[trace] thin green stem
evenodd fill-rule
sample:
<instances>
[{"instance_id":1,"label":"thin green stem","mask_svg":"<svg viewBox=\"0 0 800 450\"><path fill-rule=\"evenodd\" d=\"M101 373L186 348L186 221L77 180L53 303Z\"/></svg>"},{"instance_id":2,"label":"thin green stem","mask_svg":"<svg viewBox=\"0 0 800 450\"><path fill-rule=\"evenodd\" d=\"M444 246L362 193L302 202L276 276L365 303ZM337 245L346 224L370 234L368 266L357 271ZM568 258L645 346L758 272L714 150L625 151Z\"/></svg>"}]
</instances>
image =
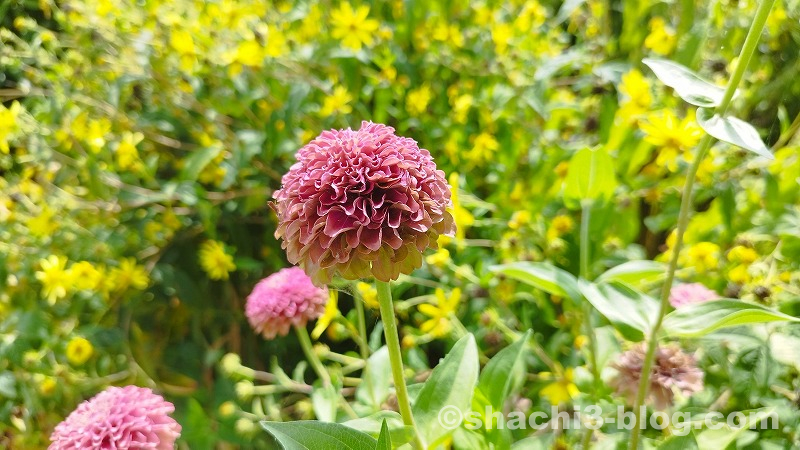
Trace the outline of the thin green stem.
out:
<instances>
[{"instance_id":1,"label":"thin green stem","mask_svg":"<svg viewBox=\"0 0 800 450\"><path fill-rule=\"evenodd\" d=\"M596 356L596 347L591 319L592 307L588 300L582 298L583 321L584 333L588 339L587 358L592 376L593 384L593 391L591 397L596 400L600 389L600 379ZM590 236L591 210L592 204L585 201L582 205L580 232L580 276L582 279L589 280L591 276L590 271ZM592 434L592 430L587 427L583 440L583 450L587 450L590 446Z\"/></svg>"},{"instance_id":2,"label":"thin green stem","mask_svg":"<svg viewBox=\"0 0 800 450\"><path fill-rule=\"evenodd\" d=\"M359 345L361 356L366 360L370 354L366 330L366 326L365 311L363 303L363 299L358 296L354 299L355 307L356 307L358 324L357 323L359 338Z\"/></svg>"},{"instance_id":3,"label":"thin green stem","mask_svg":"<svg viewBox=\"0 0 800 450\"><path fill-rule=\"evenodd\" d=\"M307 329L303 326L294 326L297 335L303 350L312 367L322 381L324 386L331 386L331 381L330 376L318 356L314 351L312 345Z\"/></svg>"},{"instance_id":4,"label":"thin green stem","mask_svg":"<svg viewBox=\"0 0 800 450\"><path fill-rule=\"evenodd\" d=\"M400 343L393 304L390 285L386 282L375 280L381 316L383 324L386 343L389 353L391 370L395 387L399 410L405 425L410 426L414 429L417 440L418 447L421 447L414 422L409 399L404 373Z\"/></svg>"},{"instance_id":5,"label":"thin green stem","mask_svg":"<svg viewBox=\"0 0 800 450\"><path fill-rule=\"evenodd\" d=\"M698 152L689 170L683 189L675 241L661 292L659 312L647 339L648 345L644 360L634 407L635 420L629 443L629 450L638 450L639 439L641 431L640 426L642 420L641 411L649 386L652 367L657 346L657 339L664 316L669 306L669 297L676 270L685 232L688 225L694 191L693 190L696 175L700 165L708 152L714 139L710 135L706 135L698 145ZM756 49L758 41L775 0L765 0L760 4L750 28L738 60L737 65L721 101L714 113L724 117L728 109L734 94Z\"/></svg>"}]
</instances>

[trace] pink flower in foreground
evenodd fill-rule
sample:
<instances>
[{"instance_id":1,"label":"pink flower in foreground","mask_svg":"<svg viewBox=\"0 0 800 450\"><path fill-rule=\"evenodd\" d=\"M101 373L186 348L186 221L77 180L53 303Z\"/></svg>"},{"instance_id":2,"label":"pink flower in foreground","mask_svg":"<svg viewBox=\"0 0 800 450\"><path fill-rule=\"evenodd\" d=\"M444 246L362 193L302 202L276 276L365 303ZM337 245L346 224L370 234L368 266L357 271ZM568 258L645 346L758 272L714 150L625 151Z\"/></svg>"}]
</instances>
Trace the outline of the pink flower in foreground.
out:
<instances>
[{"instance_id":1,"label":"pink flower in foreground","mask_svg":"<svg viewBox=\"0 0 800 450\"><path fill-rule=\"evenodd\" d=\"M181 426L168 415L174 411L174 405L148 389L135 386L110 387L89 400L82 403L62 422L57 426L50 437L51 443L48 450L138 449L173 450L176 439L180 436Z\"/></svg>"},{"instance_id":2,"label":"pink flower in foreground","mask_svg":"<svg viewBox=\"0 0 800 450\"><path fill-rule=\"evenodd\" d=\"M704 302L719 299L719 295L702 284L698 283L691 283L687 284L678 284L671 289L669 301L673 307L678 308L691 304Z\"/></svg>"},{"instance_id":3,"label":"pink flower in foreground","mask_svg":"<svg viewBox=\"0 0 800 450\"><path fill-rule=\"evenodd\" d=\"M650 385L646 400L659 409L664 409L673 404L676 389L686 396L690 396L703 389L704 372L697 367L694 355L684 353L677 345L666 345L657 347L649 381ZM619 372L616 377L610 381L609 385L620 395L625 396L631 404L636 397L646 350L645 343L639 343L621 355L617 361L610 365Z\"/></svg>"},{"instance_id":4,"label":"pink flower in foreground","mask_svg":"<svg viewBox=\"0 0 800 450\"><path fill-rule=\"evenodd\" d=\"M419 148L414 140L394 135L394 128L365 121L357 132L350 129L325 131L297 152L297 161L282 179L282 188L274 193L275 205L279 223L275 236L282 239L289 261L302 267L319 284L327 283L337 274L347 279L358 279L372 276L383 281L390 281L421 266L422 252L429 247L436 248L439 234L453 235L455 228L453 218L446 209L450 203L450 191L443 172L438 170L429 152Z\"/></svg>"},{"instance_id":5,"label":"pink flower in foreground","mask_svg":"<svg viewBox=\"0 0 800 450\"><path fill-rule=\"evenodd\" d=\"M316 287L303 270L297 267L293 267L280 270L257 283L252 292L247 299L245 310L246 315L252 327L266 338L271 339L278 335L285 336L292 325L305 326L308 321L317 318L323 314L328 298L328 289Z\"/></svg>"}]
</instances>

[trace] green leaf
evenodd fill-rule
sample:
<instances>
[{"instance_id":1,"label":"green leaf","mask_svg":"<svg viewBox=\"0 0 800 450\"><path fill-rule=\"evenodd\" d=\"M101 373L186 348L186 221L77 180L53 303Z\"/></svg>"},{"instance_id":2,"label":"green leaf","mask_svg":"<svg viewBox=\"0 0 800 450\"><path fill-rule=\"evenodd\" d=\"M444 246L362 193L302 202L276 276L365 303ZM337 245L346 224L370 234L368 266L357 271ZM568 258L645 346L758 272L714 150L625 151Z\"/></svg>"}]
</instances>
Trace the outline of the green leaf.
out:
<instances>
[{"instance_id":1,"label":"green leaf","mask_svg":"<svg viewBox=\"0 0 800 450\"><path fill-rule=\"evenodd\" d=\"M339 399L339 394L336 388L332 385L326 386L315 386L311 394L312 406L316 417L319 421L326 422L335 422Z\"/></svg>"},{"instance_id":2,"label":"green leaf","mask_svg":"<svg viewBox=\"0 0 800 450\"><path fill-rule=\"evenodd\" d=\"M377 446L376 450L392 450L392 441L386 421L384 420L381 426L381 430L378 439Z\"/></svg>"},{"instance_id":3,"label":"green leaf","mask_svg":"<svg viewBox=\"0 0 800 450\"><path fill-rule=\"evenodd\" d=\"M628 284L636 284L643 281L652 281L658 278L664 274L666 269L665 265L659 262L648 260L639 260L635 261L630 261L614 267L599 276L596 281L598 282L605 283L616 281Z\"/></svg>"},{"instance_id":4,"label":"green leaf","mask_svg":"<svg viewBox=\"0 0 800 450\"><path fill-rule=\"evenodd\" d=\"M744 416L743 423L736 422L736 426L732 427L722 420L718 421L719 428L715 429L705 429L696 435L696 440L699 450L718 450L726 448L735 441L738 437L763 420L771 417L770 421L777 422L777 416L773 407L756 409L755 410L741 411Z\"/></svg>"},{"instance_id":5,"label":"green leaf","mask_svg":"<svg viewBox=\"0 0 800 450\"><path fill-rule=\"evenodd\" d=\"M195 181L206 166L219 155L223 148L222 146L213 146L195 150L184 160L184 164L180 174L180 179L186 181Z\"/></svg>"},{"instance_id":6,"label":"green leaf","mask_svg":"<svg viewBox=\"0 0 800 450\"><path fill-rule=\"evenodd\" d=\"M494 411L501 411L514 385L518 373L525 370L525 361L524 357L527 344L532 332L528 330L521 338L496 354L485 366L479 377L478 388L488 400Z\"/></svg>"},{"instance_id":7,"label":"green leaf","mask_svg":"<svg viewBox=\"0 0 800 450\"><path fill-rule=\"evenodd\" d=\"M719 140L725 142L738 146L769 159L775 158L763 142L757 130L750 124L742 120L735 117L726 116L724 117L714 114L712 110L704 108L698 108L696 115L698 124L710 135Z\"/></svg>"},{"instance_id":8,"label":"green leaf","mask_svg":"<svg viewBox=\"0 0 800 450\"><path fill-rule=\"evenodd\" d=\"M724 89L704 79L688 68L675 62L663 59L647 58L642 61L646 65L655 73L656 77L666 85L674 89L677 95L690 104L701 107L715 107L721 102L724 96Z\"/></svg>"},{"instance_id":9,"label":"green leaf","mask_svg":"<svg viewBox=\"0 0 800 450\"><path fill-rule=\"evenodd\" d=\"M371 406L375 411L380 410L382 405L388 396L391 380L391 374L388 348L384 346L370 356L367 361L362 379L362 381L356 389L355 395L357 400L362 403Z\"/></svg>"},{"instance_id":10,"label":"green leaf","mask_svg":"<svg viewBox=\"0 0 800 450\"><path fill-rule=\"evenodd\" d=\"M604 283L593 283L583 280L579 280L578 285L583 296L627 338L633 341L639 341L643 339L644 333L650 329L658 312L659 305L656 299L639 292L625 285L614 283L610 284Z\"/></svg>"},{"instance_id":11,"label":"green leaf","mask_svg":"<svg viewBox=\"0 0 800 450\"><path fill-rule=\"evenodd\" d=\"M479 367L478 351L473 334L468 334L459 340L439 365L434 368L429 379L425 382L412 408L413 415L419 432L426 443L433 444L451 433L452 429L444 428L439 420L439 413L444 408L457 409L463 415L470 411L472 399L478 379Z\"/></svg>"},{"instance_id":12,"label":"green leaf","mask_svg":"<svg viewBox=\"0 0 800 450\"><path fill-rule=\"evenodd\" d=\"M604 148L592 149L587 148L577 152L570 160L568 173L565 180L564 191L564 197L568 207L574 208L579 207L584 200L598 200L603 202L612 196L617 184L615 176L613 159Z\"/></svg>"},{"instance_id":13,"label":"green leaf","mask_svg":"<svg viewBox=\"0 0 800 450\"><path fill-rule=\"evenodd\" d=\"M344 422L343 425L368 434L374 437L378 437L381 432L381 425L386 422L393 442L397 445L401 445L411 441L413 437L413 429L409 426L405 426L399 413L395 411L383 410L365 417L351 420Z\"/></svg>"},{"instance_id":14,"label":"green leaf","mask_svg":"<svg viewBox=\"0 0 800 450\"><path fill-rule=\"evenodd\" d=\"M542 290L552 295L556 295L562 297L567 297L577 301L580 297L576 279L572 274L552 265L548 263L523 261L490 267L490 271L504 275Z\"/></svg>"},{"instance_id":15,"label":"green leaf","mask_svg":"<svg viewBox=\"0 0 800 450\"><path fill-rule=\"evenodd\" d=\"M377 447L377 440L366 434L341 424L311 421L276 422L262 421L261 425L275 440L282 450L309 450L325 448L330 449L373 450Z\"/></svg>"},{"instance_id":16,"label":"green leaf","mask_svg":"<svg viewBox=\"0 0 800 450\"><path fill-rule=\"evenodd\" d=\"M697 444L693 433L688 433L685 435L674 435L660 443L657 448L657 450L691 450L697 448Z\"/></svg>"},{"instance_id":17,"label":"green leaf","mask_svg":"<svg viewBox=\"0 0 800 450\"><path fill-rule=\"evenodd\" d=\"M670 313L664 318L663 327L666 333L673 336L686 337L699 337L720 329L740 325L781 321L789 321L798 322L800 319L782 313L759 305L732 299L722 299L684 306Z\"/></svg>"}]
</instances>

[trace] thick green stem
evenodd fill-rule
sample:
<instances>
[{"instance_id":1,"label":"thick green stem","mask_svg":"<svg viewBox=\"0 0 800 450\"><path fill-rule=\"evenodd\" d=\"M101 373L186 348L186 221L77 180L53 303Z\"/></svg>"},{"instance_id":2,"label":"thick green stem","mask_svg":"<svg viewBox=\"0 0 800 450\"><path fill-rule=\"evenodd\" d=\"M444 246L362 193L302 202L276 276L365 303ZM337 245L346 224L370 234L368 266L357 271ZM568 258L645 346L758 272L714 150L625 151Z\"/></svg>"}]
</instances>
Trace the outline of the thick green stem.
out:
<instances>
[{"instance_id":1,"label":"thick green stem","mask_svg":"<svg viewBox=\"0 0 800 450\"><path fill-rule=\"evenodd\" d=\"M314 351L312 345L307 329L303 326L294 326L295 330L304 352L312 367L322 381L324 386L328 386L331 385L331 381L330 376L317 355Z\"/></svg>"},{"instance_id":2,"label":"thick green stem","mask_svg":"<svg viewBox=\"0 0 800 450\"><path fill-rule=\"evenodd\" d=\"M383 324L386 343L389 353L391 369L399 408L404 424L415 428L404 373L400 343L392 299L391 290L389 283L376 280L376 286L380 308L381 317Z\"/></svg>"},{"instance_id":3,"label":"thick green stem","mask_svg":"<svg viewBox=\"0 0 800 450\"><path fill-rule=\"evenodd\" d=\"M665 314L669 306L669 297L676 270L685 232L688 225L693 196L693 187L698 169L713 143L713 138L707 134L698 145L698 151L688 173L683 189L675 240L661 293L659 313L653 326L648 335L648 345L644 360L634 407L635 420L629 443L629 450L638 450L639 438L641 432L640 425L642 420L641 411L650 383L650 377L657 345L658 334ZM715 114L725 115L735 92L755 51L757 44L775 0L765 0L759 6L744 44L735 70L727 87L722 100L715 110Z\"/></svg>"},{"instance_id":4,"label":"thick green stem","mask_svg":"<svg viewBox=\"0 0 800 450\"><path fill-rule=\"evenodd\" d=\"M366 322L363 301L360 297L355 299L355 305L357 313L358 326L358 333L360 338L358 343L359 345L361 357L365 359L369 358L370 353L366 330Z\"/></svg>"}]
</instances>

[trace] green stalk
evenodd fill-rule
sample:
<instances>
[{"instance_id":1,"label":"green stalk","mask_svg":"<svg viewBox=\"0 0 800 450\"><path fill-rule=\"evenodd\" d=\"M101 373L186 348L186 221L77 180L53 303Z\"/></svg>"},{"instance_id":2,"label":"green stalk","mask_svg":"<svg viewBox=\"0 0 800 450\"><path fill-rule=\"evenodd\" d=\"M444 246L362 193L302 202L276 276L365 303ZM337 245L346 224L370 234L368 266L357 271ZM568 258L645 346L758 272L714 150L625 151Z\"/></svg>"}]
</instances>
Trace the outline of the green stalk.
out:
<instances>
[{"instance_id":1,"label":"green stalk","mask_svg":"<svg viewBox=\"0 0 800 450\"><path fill-rule=\"evenodd\" d=\"M643 365L634 408L635 420L629 443L629 450L638 450L638 446L640 433L641 411L649 386L649 382L657 344L657 337L665 314L669 306L669 297L676 270L685 232L689 222L690 210L694 193L693 188L697 172L701 163L705 157L713 142L713 138L709 134L705 136L698 145L698 152L689 170L683 189L675 242L669 262L663 287L661 291L659 314L648 336L648 345ZM744 44L735 70L727 87L722 100L715 110L715 114L724 116L728 109L734 94L748 66L775 0L765 0L759 6Z\"/></svg>"},{"instance_id":2,"label":"green stalk","mask_svg":"<svg viewBox=\"0 0 800 450\"><path fill-rule=\"evenodd\" d=\"M590 240L591 202L582 201L580 232L580 258L579 262L580 278L586 280L590 280ZM592 308L588 300L583 299L582 304L584 333L589 341L588 356L588 361L593 381L593 391L591 397L596 400L599 392L600 375L596 357L596 347L591 319ZM588 426L584 433L582 449L586 450L590 448L593 431Z\"/></svg>"},{"instance_id":3,"label":"green stalk","mask_svg":"<svg viewBox=\"0 0 800 450\"><path fill-rule=\"evenodd\" d=\"M329 374L321 362L317 354L314 352L310 338L306 327L294 326L297 335L303 350L312 367L322 381L324 386L331 386L331 381Z\"/></svg>"},{"instance_id":4,"label":"green stalk","mask_svg":"<svg viewBox=\"0 0 800 450\"><path fill-rule=\"evenodd\" d=\"M355 307L356 307L358 324L357 323L359 338L359 345L361 357L365 360L369 358L370 354L366 330L366 323L363 299L358 296L354 299Z\"/></svg>"},{"instance_id":5,"label":"green stalk","mask_svg":"<svg viewBox=\"0 0 800 450\"><path fill-rule=\"evenodd\" d=\"M399 408L404 424L412 427L416 431L405 380L400 343L392 299L390 283L375 280L380 308L381 317L383 324L386 343L389 353L391 369ZM417 443L420 448L419 442L419 438L417 435Z\"/></svg>"}]
</instances>

